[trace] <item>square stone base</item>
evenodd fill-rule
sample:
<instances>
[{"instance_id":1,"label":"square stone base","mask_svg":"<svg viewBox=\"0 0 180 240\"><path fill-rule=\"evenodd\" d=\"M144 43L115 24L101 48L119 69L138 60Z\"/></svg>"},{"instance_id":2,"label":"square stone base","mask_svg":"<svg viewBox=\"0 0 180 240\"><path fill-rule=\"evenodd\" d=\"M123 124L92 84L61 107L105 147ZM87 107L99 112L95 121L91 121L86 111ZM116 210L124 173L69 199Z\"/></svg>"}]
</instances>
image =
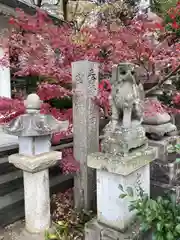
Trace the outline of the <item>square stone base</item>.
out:
<instances>
[{"instance_id":1,"label":"square stone base","mask_svg":"<svg viewBox=\"0 0 180 240\"><path fill-rule=\"evenodd\" d=\"M140 181L142 189L149 195L150 193L150 176L149 163L153 161L156 157L157 148L149 147L145 149L139 149L126 156L122 156L99 152L88 155L88 166L96 169L97 183L97 217L98 221L118 231L125 231L128 226L130 225L134 218L134 213L129 211L130 201L138 199L138 194L135 188L132 198L121 198L120 195L127 191L128 188L134 189L134 186L137 186L137 182Z\"/></svg>"},{"instance_id":2,"label":"square stone base","mask_svg":"<svg viewBox=\"0 0 180 240\"><path fill-rule=\"evenodd\" d=\"M35 234L29 233L28 231L24 230L22 230L22 231L18 237L19 237L18 240L45 240L45 233Z\"/></svg>"},{"instance_id":3,"label":"square stone base","mask_svg":"<svg viewBox=\"0 0 180 240\"><path fill-rule=\"evenodd\" d=\"M138 199L138 193L135 189L137 186L137 181L141 182L141 186L144 191L150 196L150 175L149 164L148 164L126 176L124 176L117 174L110 173L105 171L97 170L96 177L97 175L97 220L103 224L118 231L125 232L129 225L134 221L135 213L129 211L129 206L131 201ZM120 195L124 193L122 189L126 192L129 187L133 190L133 197L120 198Z\"/></svg>"},{"instance_id":4,"label":"square stone base","mask_svg":"<svg viewBox=\"0 0 180 240\"><path fill-rule=\"evenodd\" d=\"M139 226L139 224L137 223L132 224L130 228L124 233L119 232L97 222L97 219L93 219L85 225L85 240L127 240L127 239L131 240L135 239L135 237L139 236L139 230L138 232ZM144 239L149 240L151 240L151 238L147 236ZM137 238L139 239L143 239L144 238Z\"/></svg>"}]
</instances>

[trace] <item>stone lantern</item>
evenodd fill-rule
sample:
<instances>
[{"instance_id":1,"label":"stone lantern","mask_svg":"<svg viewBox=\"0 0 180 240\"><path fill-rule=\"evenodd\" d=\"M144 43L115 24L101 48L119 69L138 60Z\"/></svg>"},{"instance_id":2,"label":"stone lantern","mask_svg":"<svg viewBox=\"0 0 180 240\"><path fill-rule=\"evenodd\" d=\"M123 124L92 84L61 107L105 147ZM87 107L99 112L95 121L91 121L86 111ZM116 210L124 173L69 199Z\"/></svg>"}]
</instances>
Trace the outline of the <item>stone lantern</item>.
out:
<instances>
[{"instance_id":1,"label":"stone lantern","mask_svg":"<svg viewBox=\"0 0 180 240\"><path fill-rule=\"evenodd\" d=\"M24 184L25 213L25 230L20 238L24 239L33 236L33 239L44 239L44 231L50 228L51 223L50 212L50 204L49 181L49 173L48 169L57 163L61 158L61 152L55 151L51 151L51 137L52 133L68 129L68 121L60 122L58 121L50 115L45 115L40 113L41 102L39 98L36 94L30 94L25 101L26 113L14 119L3 128L5 132L12 135L18 136L19 142L19 153L9 156L9 162L13 164L19 169L23 170Z\"/></svg>"}]
</instances>

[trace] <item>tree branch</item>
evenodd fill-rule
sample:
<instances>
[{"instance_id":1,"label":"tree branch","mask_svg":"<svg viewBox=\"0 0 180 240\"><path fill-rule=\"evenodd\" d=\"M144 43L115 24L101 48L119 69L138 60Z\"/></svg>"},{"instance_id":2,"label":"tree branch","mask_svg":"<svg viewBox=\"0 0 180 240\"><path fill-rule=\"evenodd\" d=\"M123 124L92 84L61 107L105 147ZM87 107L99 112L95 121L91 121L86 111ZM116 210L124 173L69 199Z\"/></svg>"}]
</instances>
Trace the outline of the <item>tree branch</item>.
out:
<instances>
[{"instance_id":1,"label":"tree branch","mask_svg":"<svg viewBox=\"0 0 180 240\"><path fill-rule=\"evenodd\" d=\"M163 80L158 82L157 85L156 85L150 89L146 91L145 90L145 94L148 94L153 91L157 89L162 85L163 85L163 83L169 79L171 77L177 73L180 69L180 65L177 66L177 67L166 76L165 77Z\"/></svg>"}]
</instances>

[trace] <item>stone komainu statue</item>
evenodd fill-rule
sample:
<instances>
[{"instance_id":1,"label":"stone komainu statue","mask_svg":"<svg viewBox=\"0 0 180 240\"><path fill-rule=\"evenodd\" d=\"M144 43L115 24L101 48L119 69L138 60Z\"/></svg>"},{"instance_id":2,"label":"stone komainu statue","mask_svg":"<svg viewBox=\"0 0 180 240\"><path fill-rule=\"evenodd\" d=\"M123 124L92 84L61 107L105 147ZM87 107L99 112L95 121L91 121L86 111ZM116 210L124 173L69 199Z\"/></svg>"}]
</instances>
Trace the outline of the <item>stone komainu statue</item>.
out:
<instances>
[{"instance_id":1,"label":"stone komainu statue","mask_svg":"<svg viewBox=\"0 0 180 240\"><path fill-rule=\"evenodd\" d=\"M113 69L111 82L112 84L112 119L117 123L124 126L128 128L132 127L132 125L136 124L141 124L143 117L142 101L143 97L143 89L140 84L136 79L135 65L127 63L122 63L117 66L117 67Z\"/></svg>"},{"instance_id":2,"label":"stone komainu statue","mask_svg":"<svg viewBox=\"0 0 180 240\"><path fill-rule=\"evenodd\" d=\"M143 112L142 101L144 97L143 87L136 77L135 65L128 63L121 63L113 69L111 82L112 84L112 93L111 97L112 115L112 120L108 125L105 131L105 137L102 143L102 152L109 152L117 154L126 154L131 150L141 146L146 145L147 141L144 129L141 124L143 120Z\"/></svg>"}]
</instances>

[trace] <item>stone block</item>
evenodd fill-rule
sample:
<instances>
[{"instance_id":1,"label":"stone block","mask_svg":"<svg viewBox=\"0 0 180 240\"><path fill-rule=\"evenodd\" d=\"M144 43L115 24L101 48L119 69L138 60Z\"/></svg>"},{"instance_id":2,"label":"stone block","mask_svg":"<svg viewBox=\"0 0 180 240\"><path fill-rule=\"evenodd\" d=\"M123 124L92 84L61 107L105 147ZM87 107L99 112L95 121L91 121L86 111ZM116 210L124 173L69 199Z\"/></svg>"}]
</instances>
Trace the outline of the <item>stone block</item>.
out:
<instances>
[{"instance_id":1,"label":"stone block","mask_svg":"<svg viewBox=\"0 0 180 240\"><path fill-rule=\"evenodd\" d=\"M26 229L27 231L33 233L42 233L47 229L49 228L51 222L50 211L50 200L49 179L49 174L48 169L42 171L34 173L30 173L25 171L23 172L24 176L24 185L25 207L25 215L26 223L25 221Z\"/></svg>"},{"instance_id":2,"label":"stone block","mask_svg":"<svg viewBox=\"0 0 180 240\"><path fill-rule=\"evenodd\" d=\"M45 169L47 169L51 167L57 163L61 158L62 157L62 153L57 151L50 151L52 152L37 155L35 156L25 156L21 154L14 154L9 156L9 163L11 163L15 165L18 168L22 170L27 172L34 173L39 172Z\"/></svg>"},{"instance_id":3,"label":"stone block","mask_svg":"<svg viewBox=\"0 0 180 240\"><path fill-rule=\"evenodd\" d=\"M157 148L147 147L149 148L143 148L136 151L134 151L123 157L119 155L115 155L108 153L103 153L99 152L90 154L88 156L87 163L88 167L93 168L99 170L103 170L112 173L119 174L123 176L127 176L133 172L145 166L157 158Z\"/></svg>"},{"instance_id":4,"label":"stone block","mask_svg":"<svg viewBox=\"0 0 180 240\"><path fill-rule=\"evenodd\" d=\"M25 230L23 230L19 235L18 237L17 235L18 239L19 240L43 240L45 239L45 235L44 233L34 234L29 232Z\"/></svg>"},{"instance_id":5,"label":"stone block","mask_svg":"<svg viewBox=\"0 0 180 240\"><path fill-rule=\"evenodd\" d=\"M149 145L149 146L153 147L157 147L158 148L158 152L157 159L159 159L165 161L167 160L168 151L169 147L170 147L175 144L178 143L179 143L179 138L180 140L179 136L172 136L170 137L166 137L159 141L150 140L148 141Z\"/></svg>"},{"instance_id":6,"label":"stone block","mask_svg":"<svg viewBox=\"0 0 180 240\"><path fill-rule=\"evenodd\" d=\"M174 161L165 161L158 159L152 163L151 166L150 170L151 174L150 176L152 180L159 182L163 184L167 184L170 186L174 186L179 185L180 181L180 163L178 162L174 159Z\"/></svg>"},{"instance_id":7,"label":"stone block","mask_svg":"<svg viewBox=\"0 0 180 240\"><path fill-rule=\"evenodd\" d=\"M129 209L130 201L137 199L138 195L136 190L134 190L136 185L138 188L137 182L140 182L143 190L149 195L150 193L150 165L149 163L155 159L157 154L157 148L148 148L146 149L137 150L130 154L125 157L120 156L106 153L96 153L88 155L88 165L89 167L97 169L96 176L97 174L97 220L102 223L114 229L121 231L125 231L130 224L133 220L134 216L134 212L130 212ZM134 191L133 197L127 197L123 199L119 197L123 193L122 188L126 191L127 187L131 187Z\"/></svg>"},{"instance_id":8,"label":"stone block","mask_svg":"<svg viewBox=\"0 0 180 240\"><path fill-rule=\"evenodd\" d=\"M135 190L135 186L137 186L137 180L141 181L141 186L145 192L149 195L150 193L150 187L149 164L148 164L126 176L110 173L105 171L101 171L97 170L97 217L98 221L114 229L121 231L125 231L127 228L133 221L135 215L134 212L130 212L129 209L130 201L134 200L138 198L137 193ZM120 183L123 188L126 192L126 188L130 187L134 190L134 197L126 197L122 199L120 196L124 192L119 188Z\"/></svg>"},{"instance_id":9,"label":"stone block","mask_svg":"<svg viewBox=\"0 0 180 240\"><path fill-rule=\"evenodd\" d=\"M127 239L131 240L135 237L139 235L139 230L138 232L139 226L140 225L136 222L134 222L128 230L124 233L118 231L110 228L98 222L97 219L93 219L85 225L85 240L127 240ZM150 238L146 238L146 240L150 240Z\"/></svg>"}]
</instances>

